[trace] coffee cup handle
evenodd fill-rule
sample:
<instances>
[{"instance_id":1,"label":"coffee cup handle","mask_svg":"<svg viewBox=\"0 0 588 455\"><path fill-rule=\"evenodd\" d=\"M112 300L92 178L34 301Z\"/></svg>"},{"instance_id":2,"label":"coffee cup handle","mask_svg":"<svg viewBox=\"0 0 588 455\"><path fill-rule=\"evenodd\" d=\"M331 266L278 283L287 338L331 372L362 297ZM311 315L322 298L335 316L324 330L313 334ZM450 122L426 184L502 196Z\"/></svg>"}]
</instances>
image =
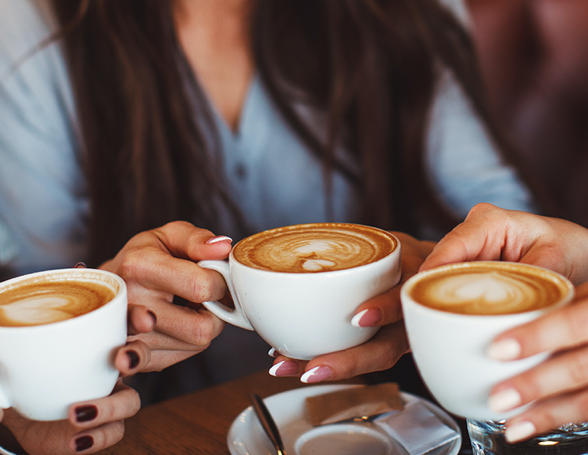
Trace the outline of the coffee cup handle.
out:
<instances>
[{"instance_id":1,"label":"coffee cup handle","mask_svg":"<svg viewBox=\"0 0 588 455\"><path fill-rule=\"evenodd\" d=\"M203 302L203 306L216 316L222 320L233 325L249 330L254 331L254 330L244 313L240 303L235 293L230 275L229 265L227 261L207 260L198 262L199 267L214 270L222 275L226 283L234 302L235 308L232 309L218 301L209 301Z\"/></svg>"}]
</instances>

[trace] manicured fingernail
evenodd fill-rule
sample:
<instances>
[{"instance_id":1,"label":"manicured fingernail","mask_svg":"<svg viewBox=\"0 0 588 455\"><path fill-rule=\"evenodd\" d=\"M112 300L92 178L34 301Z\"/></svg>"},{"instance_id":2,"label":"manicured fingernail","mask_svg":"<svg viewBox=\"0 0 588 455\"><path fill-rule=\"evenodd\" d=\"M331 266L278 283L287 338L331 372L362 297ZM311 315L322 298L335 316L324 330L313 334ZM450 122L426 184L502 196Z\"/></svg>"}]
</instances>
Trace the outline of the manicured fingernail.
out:
<instances>
[{"instance_id":1,"label":"manicured fingernail","mask_svg":"<svg viewBox=\"0 0 588 455\"><path fill-rule=\"evenodd\" d=\"M505 436L506 440L511 443L523 440L528 438L536 433L536 428L533 423L527 421L523 421L506 427Z\"/></svg>"},{"instance_id":2,"label":"manicured fingernail","mask_svg":"<svg viewBox=\"0 0 588 455\"><path fill-rule=\"evenodd\" d=\"M299 367L297 363L289 361L282 361L270 367L269 374L276 377L290 376L297 375L299 371Z\"/></svg>"},{"instance_id":3,"label":"manicured fingernail","mask_svg":"<svg viewBox=\"0 0 588 455\"><path fill-rule=\"evenodd\" d=\"M491 394L488 399L488 407L492 410L496 412L501 412L509 410L516 407L520 405L522 400L521 396L517 390L511 388L508 388L495 393Z\"/></svg>"},{"instance_id":4,"label":"manicured fingernail","mask_svg":"<svg viewBox=\"0 0 588 455\"><path fill-rule=\"evenodd\" d=\"M136 368L139 363L139 356L136 351L132 350L127 350L126 353L128 357L129 361L129 365L130 369L132 369Z\"/></svg>"},{"instance_id":5,"label":"manicured fingernail","mask_svg":"<svg viewBox=\"0 0 588 455\"><path fill-rule=\"evenodd\" d=\"M273 357L277 357L278 353L279 354L275 348L273 346L268 352L268 356Z\"/></svg>"},{"instance_id":6,"label":"manicured fingernail","mask_svg":"<svg viewBox=\"0 0 588 455\"><path fill-rule=\"evenodd\" d=\"M328 379L332 376L332 372L330 368L325 366L317 366L306 372L300 378L301 382L306 383L314 383L323 381Z\"/></svg>"},{"instance_id":7,"label":"manicured fingernail","mask_svg":"<svg viewBox=\"0 0 588 455\"><path fill-rule=\"evenodd\" d=\"M487 350L487 356L495 360L512 360L516 359L520 356L521 352L521 346L516 340L512 339L505 339L492 343Z\"/></svg>"},{"instance_id":8,"label":"manicured fingernail","mask_svg":"<svg viewBox=\"0 0 588 455\"><path fill-rule=\"evenodd\" d=\"M87 422L93 420L97 417L97 408L91 405L89 406L80 406L75 409L76 417L77 422Z\"/></svg>"},{"instance_id":9,"label":"manicured fingernail","mask_svg":"<svg viewBox=\"0 0 588 455\"><path fill-rule=\"evenodd\" d=\"M226 236L218 236L214 237L205 241L205 244L213 244L221 242L227 242L231 243L232 241L232 239L230 237Z\"/></svg>"},{"instance_id":10,"label":"manicured fingernail","mask_svg":"<svg viewBox=\"0 0 588 455\"><path fill-rule=\"evenodd\" d=\"M79 262L75 264L74 268L87 268L86 264L83 262Z\"/></svg>"},{"instance_id":11,"label":"manicured fingernail","mask_svg":"<svg viewBox=\"0 0 588 455\"><path fill-rule=\"evenodd\" d=\"M83 436L81 437L76 439L75 441L76 447L76 451L79 452L90 449L93 446L94 442L93 438L90 436Z\"/></svg>"},{"instance_id":12,"label":"manicured fingernail","mask_svg":"<svg viewBox=\"0 0 588 455\"><path fill-rule=\"evenodd\" d=\"M154 312L150 310L147 311L148 313L151 317L153 321L154 326L155 326L157 322L157 318Z\"/></svg>"},{"instance_id":13,"label":"manicured fingernail","mask_svg":"<svg viewBox=\"0 0 588 455\"><path fill-rule=\"evenodd\" d=\"M375 308L366 309L356 314L351 320L351 324L356 327L372 327L379 323L382 318L382 314L380 310Z\"/></svg>"}]
</instances>

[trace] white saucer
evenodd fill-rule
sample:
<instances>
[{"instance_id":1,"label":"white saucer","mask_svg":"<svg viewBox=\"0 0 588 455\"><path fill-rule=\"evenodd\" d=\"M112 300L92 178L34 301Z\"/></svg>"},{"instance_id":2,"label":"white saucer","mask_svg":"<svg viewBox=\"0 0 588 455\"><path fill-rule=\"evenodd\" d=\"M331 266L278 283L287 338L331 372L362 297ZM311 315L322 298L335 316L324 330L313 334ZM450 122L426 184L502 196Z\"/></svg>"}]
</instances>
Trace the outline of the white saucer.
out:
<instances>
[{"instance_id":1,"label":"white saucer","mask_svg":"<svg viewBox=\"0 0 588 455\"><path fill-rule=\"evenodd\" d=\"M366 455L408 455L403 447L375 424L363 423L338 424L313 427L306 417L305 404L306 397L358 386L354 385L335 385L331 384L305 387L273 395L264 400L280 431L287 455ZM234 420L228 432L227 441L229 450L232 455L275 455L276 452L250 406ZM438 448L427 453L427 455L457 455L461 446L461 432L456 422L444 411L426 400L408 393L400 393L404 402L420 401L443 422L459 434L458 438Z\"/></svg>"}]
</instances>

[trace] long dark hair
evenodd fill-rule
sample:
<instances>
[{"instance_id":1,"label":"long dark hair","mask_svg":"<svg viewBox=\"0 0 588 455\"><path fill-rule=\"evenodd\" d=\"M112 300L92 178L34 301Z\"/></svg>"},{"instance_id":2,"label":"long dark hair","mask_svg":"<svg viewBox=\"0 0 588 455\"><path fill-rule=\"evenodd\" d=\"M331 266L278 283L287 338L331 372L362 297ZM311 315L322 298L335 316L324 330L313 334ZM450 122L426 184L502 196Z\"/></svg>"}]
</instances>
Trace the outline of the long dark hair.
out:
<instances>
[{"instance_id":1,"label":"long dark hair","mask_svg":"<svg viewBox=\"0 0 588 455\"><path fill-rule=\"evenodd\" d=\"M281 112L303 141L322 161L327 182L335 168L357 185L362 197L362 222L415 234L419 220L417 213L425 214L442 229L450 229L456 222L433 193L425 174L424 145L428 115L441 67L450 68L463 86L507 161L516 164L517 156L488 110L471 39L453 15L435 0L258 0L251 33L256 63L263 82ZM97 263L115 254L132 235L176 219L189 220L214 231L218 229L219 209L229 213L246 234L243 218L223 187L218 138L204 97L182 54L173 25L172 1L150 0L52 0L62 31L79 116L91 205L90 240L91 263ZM328 113L329 127L326 141L316 137L294 107L301 101ZM334 149L343 132L360 165L358 169L348 169L336 159Z\"/></svg>"}]
</instances>

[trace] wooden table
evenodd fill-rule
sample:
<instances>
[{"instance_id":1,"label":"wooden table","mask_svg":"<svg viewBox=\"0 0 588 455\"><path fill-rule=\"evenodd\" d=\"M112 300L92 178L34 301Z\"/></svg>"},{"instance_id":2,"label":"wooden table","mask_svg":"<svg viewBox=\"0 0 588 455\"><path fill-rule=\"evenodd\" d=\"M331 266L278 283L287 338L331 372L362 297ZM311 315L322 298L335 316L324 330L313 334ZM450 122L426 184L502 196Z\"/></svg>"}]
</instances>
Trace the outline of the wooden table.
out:
<instances>
[{"instance_id":1,"label":"wooden table","mask_svg":"<svg viewBox=\"0 0 588 455\"><path fill-rule=\"evenodd\" d=\"M230 453L227 447L226 437L232 421L249 405L249 394L255 392L263 398L283 391L305 386L296 378L274 378L265 370L243 378L208 388L141 409L137 415L127 420L125 436L121 442L99 453L107 455L181 455L185 454L226 455Z\"/></svg>"},{"instance_id":2,"label":"wooden table","mask_svg":"<svg viewBox=\"0 0 588 455\"><path fill-rule=\"evenodd\" d=\"M249 405L249 395L254 392L259 394L262 398L294 388L307 387L296 378L274 378L264 370L252 375L143 408L137 415L126 421L126 433L122 441L110 448L99 453L107 455L229 455L226 438L230 426L235 418ZM347 383L366 383L362 378L357 378Z\"/></svg>"}]
</instances>

